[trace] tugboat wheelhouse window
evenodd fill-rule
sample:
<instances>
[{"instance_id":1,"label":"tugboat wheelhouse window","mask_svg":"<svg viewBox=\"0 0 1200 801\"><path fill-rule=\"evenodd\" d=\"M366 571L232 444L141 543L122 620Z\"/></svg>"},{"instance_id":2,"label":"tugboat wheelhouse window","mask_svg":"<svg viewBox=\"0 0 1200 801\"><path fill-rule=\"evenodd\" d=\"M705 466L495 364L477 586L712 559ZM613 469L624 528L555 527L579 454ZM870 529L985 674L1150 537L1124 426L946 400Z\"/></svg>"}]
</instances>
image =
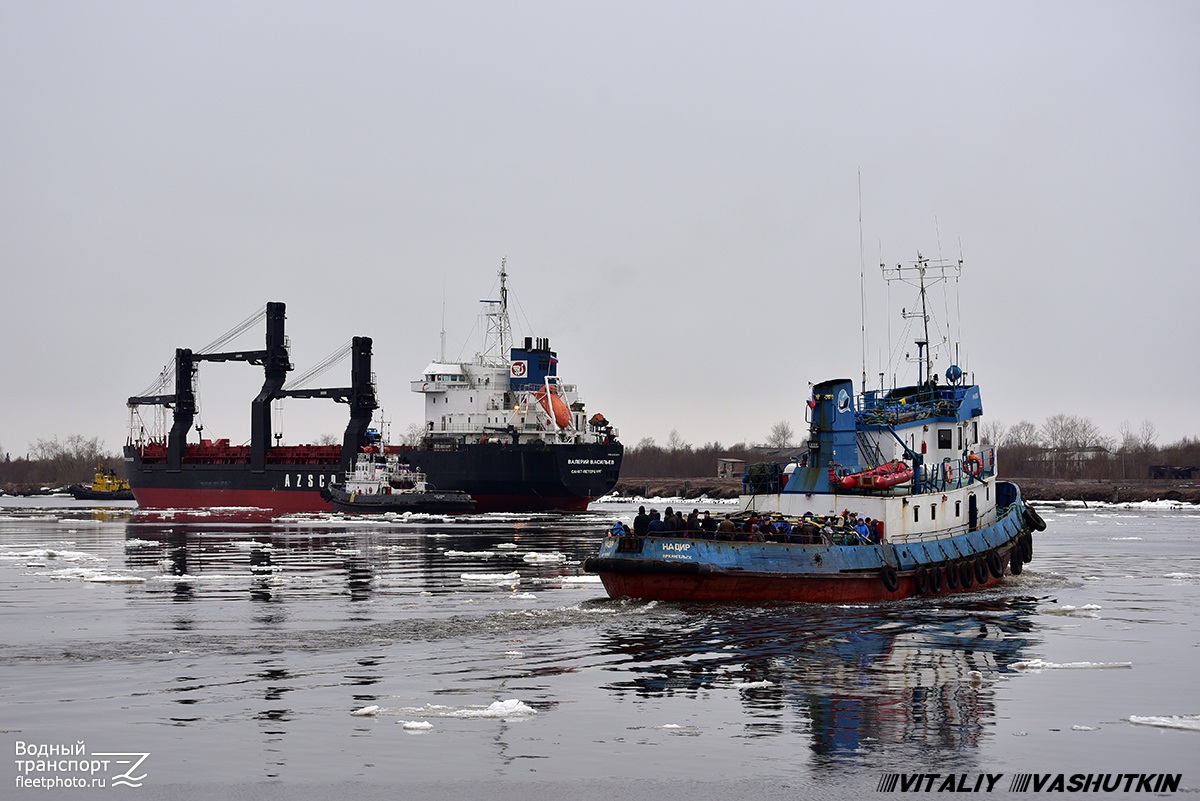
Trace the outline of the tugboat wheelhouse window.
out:
<instances>
[{"instance_id":1,"label":"tugboat wheelhouse window","mask_svg":"<svg viewBox=\"0 0 1200 801\"><path fill-rule=\"evenodd\" d=\"M941 449L947 450L952 448L952 429L938 429L938 448Z\"/></svg>"}]
</instances>

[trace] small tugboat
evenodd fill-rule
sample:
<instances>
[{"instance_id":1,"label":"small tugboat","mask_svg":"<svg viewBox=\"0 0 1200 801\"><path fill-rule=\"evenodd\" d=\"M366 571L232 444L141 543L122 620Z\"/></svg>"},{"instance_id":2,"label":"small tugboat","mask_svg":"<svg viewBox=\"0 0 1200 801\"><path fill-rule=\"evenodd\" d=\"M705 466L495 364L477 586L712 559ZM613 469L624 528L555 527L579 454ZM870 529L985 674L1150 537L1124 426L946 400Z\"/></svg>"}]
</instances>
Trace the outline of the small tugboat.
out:
<instances>
[{"instance_id":1,"label":"small tugboat","mask_svg":"<svg viewBox=\"0 0 1200 801\"><path fill-rule=\"evenodd\" d=\"M115 472L111 470L105 470L102 464L98 464L93 481L90 485L78 484L68 486L68 491L76 500L134 500L134 496L128 482L116 476Z\"/></svg>"},{"instance_id":2,"label":"small tugboat","mask_svg":"<svg viewBox=\"0 0 1200 801\"><path fill-rule=\"evenodd\" d=\"M322 494L332 505L336 511L355 514L377 514L415 512L449 514L471 512L476 505L471 496L461 491L438 491L428 485L425 475L400 462L398 454L383 454L379 448L368 446L356 459L353 472L346 474L344 483L331 485L322 490Z\"/></svg>"},{"instance_id":3,"label":"small tugboat","mask_svg":"<svg viewBox=\"0 0 1200 801\"><path fill-rule=\"evenodd\" d=\"M610 597L707 601L873 602L986 588L1020 572L1033 554L1032 532L1046 529L1043 519L1023 499L1017 485L997 479L995 450L981 438L981 392L954 363L945 372L948 383L940 386L934 374L926 293L929 285L960 275L962 262L934 261L919 255L915 263L883 269L886 281L902 281L920 289L920 309L903 315L925 323L918 340L918 383L856 394L850 378L815 383L805 409L810 434L804 455L786 464L762 463L746 468L740 513L728 515L717 531L668 531L628 535L618 525L602 544L599 555L585 561L583 570L599 575Z\"/></svg>"}]
</instances>

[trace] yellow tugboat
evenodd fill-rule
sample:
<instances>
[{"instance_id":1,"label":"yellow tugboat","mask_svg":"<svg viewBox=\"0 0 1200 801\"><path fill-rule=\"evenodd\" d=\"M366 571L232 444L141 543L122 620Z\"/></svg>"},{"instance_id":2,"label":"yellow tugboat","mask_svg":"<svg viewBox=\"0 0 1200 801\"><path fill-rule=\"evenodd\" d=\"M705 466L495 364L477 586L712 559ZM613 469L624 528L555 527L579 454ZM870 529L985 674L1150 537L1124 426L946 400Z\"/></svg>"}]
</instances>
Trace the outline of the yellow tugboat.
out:
<instances>
[{"instance_id":1,"label":"yellow tugboat","mask_svg":"<svg viewBox=\"0 0 1200 801\"><path fill-rule=\"evenodd\" d=\"M112 470L105 470L102 463L97 465L95 476L91 485L76 484L68 487L68 491L76 500L133 500L134 496L127 481L116 476Z\"/></svg>"}]
</instances>

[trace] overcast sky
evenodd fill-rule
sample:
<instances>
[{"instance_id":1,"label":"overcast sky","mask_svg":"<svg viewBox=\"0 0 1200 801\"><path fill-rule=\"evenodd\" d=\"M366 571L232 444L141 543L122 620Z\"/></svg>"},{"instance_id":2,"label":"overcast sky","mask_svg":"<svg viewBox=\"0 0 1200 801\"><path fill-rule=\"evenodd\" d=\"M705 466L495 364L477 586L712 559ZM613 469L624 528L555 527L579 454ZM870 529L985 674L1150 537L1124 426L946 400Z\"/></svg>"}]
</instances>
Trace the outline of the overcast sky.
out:
<instances>
[{"instance_id":1,"label":"overcast sky","mask_svg":"<svg viewBox=\"0 0 1200 801\"><path fill-rule=\"evenodd\" d=\"M634 444L646 436L663 443L674 428L687 443L763 441L779 419L801 429L809 382L862 375L860 270L866 265L868 371L873 384L897 351L903 292L882 282L878 266L926 255L966 259L961 280L938 300L991 418L1008 424L1066 413L1090 417L1108 434L1152 420L1163 444L1200 433L1200 269L1200 4L1193 2L812 3L308 2L0 2L0 448L21 456L33 440L82 433L117 451L127 436L126 398L146 388L178 347L200 348L271 300L286 302L294 362L301 373L356 335L373 336L380 396L395 433L422 417L422 399L408 387L438 350L443 318L450 357L474 353L480 299L492 296L501 259L507 256L516 333L550 337L564 376ZM226 363L201 368L204 434L245 440L260 370ZM307 442L345 427L345 407L325 401L288 401L284 414L286 442ZM322 383L346 384L348 363ZM262 326L237 345L260 347Z\"/></svg>"}]
</instances>

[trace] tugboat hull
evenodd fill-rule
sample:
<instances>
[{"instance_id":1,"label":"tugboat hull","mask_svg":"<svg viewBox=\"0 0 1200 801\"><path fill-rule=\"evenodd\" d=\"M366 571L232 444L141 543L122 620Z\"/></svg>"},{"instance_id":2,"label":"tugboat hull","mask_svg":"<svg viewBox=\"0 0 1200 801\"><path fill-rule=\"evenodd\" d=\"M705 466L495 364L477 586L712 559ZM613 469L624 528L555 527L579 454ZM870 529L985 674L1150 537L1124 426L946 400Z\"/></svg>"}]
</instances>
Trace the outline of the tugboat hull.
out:
<instances>
[{"instance_id":1,"label":"tugboat hull","mask_svg":"<svg viewBox=\"0 0 1200 801\"><path fill-rule=\"evenodd\" d=\"M1006 574L1019 573L1026 561L1021 550L1021 538L1031 535L1019 497L1000 520L988 527L941 540L870 545L809 545L779 542L744 542L656 537L632 538L608 537L597 557L585 560L584 571L599 574L609 596L663 601L866 603L979 590L1001 582Z\"/></svg>"}]
</instances>

